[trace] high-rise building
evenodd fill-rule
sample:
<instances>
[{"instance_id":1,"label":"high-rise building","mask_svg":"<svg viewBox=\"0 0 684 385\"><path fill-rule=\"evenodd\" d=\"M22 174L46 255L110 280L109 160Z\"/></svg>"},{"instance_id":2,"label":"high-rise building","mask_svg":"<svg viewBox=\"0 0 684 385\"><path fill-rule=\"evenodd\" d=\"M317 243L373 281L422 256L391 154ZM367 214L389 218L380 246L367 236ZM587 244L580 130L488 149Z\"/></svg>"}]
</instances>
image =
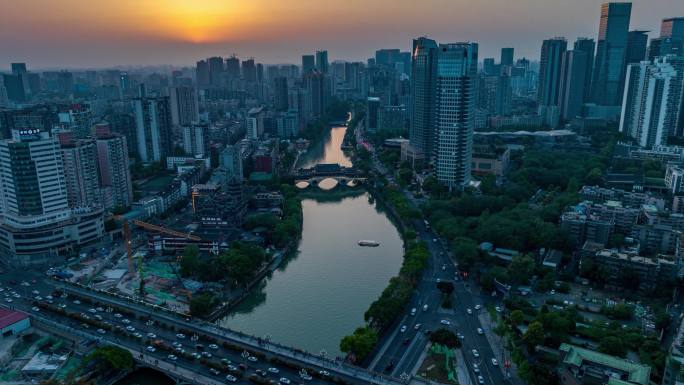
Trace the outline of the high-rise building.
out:
<instances>
[{"instance_id":1,"label":"high-rise building","mask_svg":"<svg viewBox=\"0 0 684 385\"><path fill-rule=\"evenodd\" d=\"M676 17L672 18L662 19L660 37L668 37L678 39L684 41L684 17Z\"/></svg>"},{"instance_id":2,"label":"high-rise building","mask_svg":"<svg viewBox=\"0 0 684 385\"><path fill-rule=\"evenodd\" d=\"M476 96L476 86L478 55L478 45L474 43L455 43L451 44L440 44L437 50L436 91L435 104L436 108L435 119L437 134L436 176L439 182L450 189L462 189L471 181L471 171L472 149Z\"/></svg>"},{"instance_id":3,"label":"high-rise building","mask_svg":"<svg viewBox=\"0 0 684 385\"><path fill-rule=\"evenodd\" d=\"M514 48L501 48L501 52L500 63L503 66L512 66L514 62Z\"/></svg>"},{"instance_id":4,"label":"high-rise building","mask_svg":"<svg viewBox=\"0 0 684 385\"><path fill-rule=\"evenodd\" d=\"M169 98L165 97L147 98L143 97L132 100L132 106L135 115L137 155L143 163L163 161L169 153L171 148L171 115Z\"/></svg>"},{"instance_id":5,"label":"high-rise building","mask_svg":"<svg viewBox=\"0 0 684 385\"><path fill-rule=\"evenodd\" d=\"M212 57L207 60L208 64L209 76L209 82L212 87L219 87L223 85L223 72L224 74L223 57Z\"/></svg>"},{"instance_id":6,"label":"high-rise building","mask_svg":"<svg viewBox=\"0 0 684 385\"><path fill-rule=\"evenodd\" d=\"M586 52L578 50L569 50L564 53L560 81L560 93L559 97L560 113L562 118L568 120L581 115L584 99L586 82L588 57Z\"/></svg>"},{"instance_id":7,"label":"high-rise building","mask_svg":"<svg viewBox=\"0 0 684 385\"><path fill-rule=\"evenodd\" d=\"M99 206L103 205L98 171L97 148L94 140L90 139L80 139L61 144L61 155L63 163L63 167L67 190L67 198L69 207L76 208Z\"/></svg>"},{"instance_id":8,"label":"high-rise building","mask_svg":"<svg viewBox=\"0 0 684 385\"><path fill-rule=\"evenodd\" d=\"M304 75L309 72L313 71L316 67L315 60L315 56L313 55L303 55L302 58L302 75Z\"/></svg>"},{"instance_id":9,"label":"high-rise building","mask_svg":"<svg viewBox=\"0 0 684 385\"><path fill-rule=\"evenodd\" d=\"M583 97L583 103L589 102L591 93L591 86L593 71L595 44L594 40L589 38L579 38L575 41L573 51L579 51L584 52L587 58L586 60L585 81L583 89L584 96Z\"/></svg>"},{"instance_id":10,"label":"high-rise building","mask_svg":"<svg viewBox=\"0 0 684 385\"><path fill-rule=\"evenodd\" d=\"M682 134L677 132L681 115L681 107L684 90L684 58L675 56L657 57L652 64L646 61L636 64L632 64L628 67L626 84L620 123L620 131L626 133L637 141L640 146L649 147L667 144L669 137Z\"/></svg>"},{"instance_id":11,"label":"high-rise building","mask_svg":"<svg viewBox=\"0 0 684 385\"><path fill-rule=\"evenodd\" d=\"M10 74L2 74L2 82L4 86L7 96L8 100L15 102L24 102L27 98L26 94L26 90L24 89L22 79L20 75Z\"/></svg>"},{"instance_id":12,"label":"high-rise building","mask_svg":"<svg viewBox=\"0 0 684 385\"><path fill-rule=\"evenodd\" d=\"M322 118L326 111L330 100L331 93L329 77L317 70L314 71L305 74L304 79L305 90L307 91L307 95L309 99L309 103L311 110L311 118Z\"/></svg>"},{"instance_id":13,"label":"high-rise building","mask_svg":"<svg viewBox=\"0 0 684 385\"><path fill-rule=\"evenodd\" d=\"M225 59L225 72L228 77L232 79L236 79L240 78L241 74L240 67L240 60L235 56Z\"/></svg>"},{"instance_id":14,"label":"high-rise building","mask_svg":"<svg viewBox=\"0 0 684 385\"><path fill-rule=\"evenodd\" d=\"M541 54L539 76L539 83L537 91L537 100L539 105L544 106L558 106L560 91L560 84L563 56L567 47L567 43L564 37L544 40L542 45Z\"/></svg>"},{"instance_id":15,"label":"high-rise building","mask_svg":"<svg viewBox=\"0 0 684 385\"><path fill-rule=\"evenodd\" d=\"M607 106L620 106L622 98L626 66L628 35L632 4L624 2L603 3L601 11L598 40L592 79L592 101L598 105Z\"/></svg>"},{"instance_id":16,"label":"high-rise building","mask_svg":"<svg viewBox=\"0 0 684 385\"><path fill-rule=\"evenodd\" d=\"M670 55L684 55L684 41L680 39L669 37L660 37L658 38L651 39L650 44L648 50L648 60L652 62L656 57Z\"/></svg>"},{"instance_id":17,"label":"high-rise building","mask_svg":"<svg viewBox=\"0 0 684 385\"><path fill-rule=\"evenodd\" d=\"M647 56L648 36L648 31L635 30L628 33L628 39L626 55L626 64L638 63L643 60L645 60Z\"/></svg>"},{"instance_id":18,"label":"high-rise building","mask_svg":"<svg viewBox=\"0 0 684 385\"><path fill-rule=\"evenodd\" d=\"M97 137L96 142L98 155L98 159L100 182L103 192L103 203L106 208L125 207L130 206L133 201L133 190L129 168L128 150L126 138L122 135L111 133L108 129L96 132Z\"/></svg>"},{"instance_id":19,"label":"high-rise building","mask_svg":"<svg viewBox=\"0 0 684 385\"><path fill-rule=\"evenodd\" d=\"M12 74L17 75L19 75L27 73L27 68L26 63L11 63L11 68Z\"/></svg>"},{"instance_id":20,"label":"high-rise building","mask_svg":"<svg viewBox=\"0 0 684 385\"><path fill-rule=\"evenodd\" d=\"M315 58L315 68L320 72L323 74L327 74L329 71L328 53L325 49L321 51L316 51Z\"/></svg>"},{"instance_id":21,"label":"high-rise building","mask_svg":"<svg viewBox=\"0 0 684 385\"><path fill-rule=\"evenodd\" d=\"M257 72L255 62L253 58L246 60L242 61L242 76L245 81L253 83L257 81Z\"/></svg>"},{"instance_id":22,"label":"high-rise building","mask_svg":"<svg viewBox=\"0 0 684 385\"><path fill-rule=\"evenodd\" d=\"M511 111L511 105L512 91L510 77L506 75L491 75L481 74L478 80L478 108L486 111L488 116L502 116L509 115Z\"/></svg>"},{"instance_id":23,"label":"high-rise building","mask_svg":"<svg viewBox=\"0 0 684 385\"><path fill-rule=\"evenodd\" d=\"M178 86L174 87L169 87L169 100L171 112L171 121L174 126L186 126L199 121L199 107L196 89L194 87L186 86Z\"/></svg>"},{"instance_id":24,"label":"high-rise building","mask_svg":"<svg viewBox=\"0 0 684 385\"><path fill-rule=\"evenodd\" d=\"M0 140L0 183L3 187L0 191L0 205L2 215L0 226L0 254L6 264L25 266L56 261L52 258L65 254L71 249L100 239L104 232L102 208L84 208L74 211L69 207L66 178L59 143L46 132L35 130L12 130L12 139Z\"/></svg>"},{"instance_id":25,"label":"high-rise building","mask_svg":"<svg viewBox=\"0 0 684 385\"><path fill-rule=\"evenodd\" d=\"M484 58L483 61L483 72L487 75L498 75L500 72L499 66L496 65L495 60L494 58Z\"/></svg>"},{"instance_id":26,"label":"high-rise building","mask_svg":"<svg viewBox=\"0 0 684 385\"><path fill-rule=\"evenodd\" d=\"M186 155L197 156L201 156L203 157L208 155L209 148L208 125L204 124L194 123L194 124L183 127L183 148L186 154Z\"/></svg>"},{"instance_id":27,"label":"high-rise building","mask_svg":"<svg viewBox=\"0 0 684 385\"><path fill-rule=\"evenodd\" d=\"M372 133L377 132L379 125L379 111L381 107L381 99L377 97L368 97L366 103L366 114L364 119L365 123L365 131Z\"/></svg>"},{"instance_id":28,"label":"high-rise building","mask_svg":"<svg viewBox=\"0 0 684 385\"><path fill-rule=\"evenodd\" d=\"M226 174L227 180L237 179L239 181L243 181L243 174L242 157L240 147L236 145L227 145L224 150L220 153L219 162L220 166Z\"/></svg>"},{"instance_id":29,"label":"high-rise building","mask_svg":"<svg viewBox=\"0 0 684 385\"><path fill-rule=\"evenodd\" d=\"M411 145L431 157L434 153L437 133L435 120L436 100L436 88L437 54L438 47L435 41L425 37L421 37L413 40L411 85L412 105L412 113L409 137Z\"/></svg>"},{"instance_id":30,"label":"high-rise building","mask_svg":"<svg viewBox=\"0 0 684 385\"><path fill-rule=\"evenodd\" d=\"M58 117L61 125L65 128L72 131L75 138L81 138L79 139L87 138L92 136L92 116L90 106L86 104L75 104L70 106L64 111L58 113Z\"/></svg>"},{"instance_id":31,"label":"high-rise building","mask_svg":"<svg viewBox=\"0 0 684 385\"><path fill-rule=\"evenodd\" d=\"M211 85L210 80L209 63L205 60L201 60L196 63L196 80L198 87L203 88L207 87Z\"/></svg>"},{"instance_id":32,"label":"high-rise building","mask_svg":"<svg viewBox=\"0 0 684 385\"><path fill-rule=\"evenodd\" d=\"M283 112L289 110L288 97L288 81L287 77L276 77L274 80L275 85L274 90L274 104L276 111Z\"/></svg>"},{"instance_id":33,"label":"high-rise building","mask_svg":"<svg viewBox=\"0 0 684 385\"><path fill-rule=\"evenodd\" d=\"M276 125L278 137L283 138L294 138L299 131L299 113L295 110L289 110L291 111L282 112L277 116L276 121Z\"/></svg>"}]
</instances>

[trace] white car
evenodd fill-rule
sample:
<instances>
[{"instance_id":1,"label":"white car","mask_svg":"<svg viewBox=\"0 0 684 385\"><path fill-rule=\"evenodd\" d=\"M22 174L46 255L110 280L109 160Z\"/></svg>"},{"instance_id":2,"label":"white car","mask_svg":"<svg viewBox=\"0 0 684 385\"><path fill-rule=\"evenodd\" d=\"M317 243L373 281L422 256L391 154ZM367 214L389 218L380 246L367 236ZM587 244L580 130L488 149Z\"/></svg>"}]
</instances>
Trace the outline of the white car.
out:
<instances>
[{"instance_id":1,"label":"white car","mask_svg":"<svg viewBox=\"0 0 684 385\"><path fill-rule=\"evenodd\" d=\"M229 375L226 376L225 379L230 382L237 382L237 378L234 376L229 374Z\"/></svg>"},{"instance_id":2,"label":"white car","mask_svg":"<svg viewBox=\"0 0 684 385\"><path fill-rule=\"evenodd\" d=\"M473 363L473 372L475 373L479 373L480 371L479 366L475 363Z\"/></svg>"},{"instance_id":3,"label":"white car","mask_svg":"<svg viewBox=\"0 0 684 385\"><path fill-rule=\"evenodd\" d=\"M155 334L151 332L149 332L148 334L147 332L147 337L153 339L157 337L156 334Z\"/></svg>"},{"instance_id":4,"label":"white car","mask_svg":"<svg viewBox=\"0 0 684 385\"><path fill-rule=\"evenodd\" d=\"M205 351L201 353L202 356L206 358L211 358L212 356L212 354L208 352Z\"/></svg>"},{"instance_id":5,"label":"white car","mask_svg":"<svg viewBox=\"0 0 684 385\"><path fill-rule=\"evenodd\" d=\"M290 380L284 377L281 377L279 380L280 383L283 384L288 385L292 382Z\"/></svg>"},{"instance_id":6,"label":"white car","mask_svg":"<svg viewBox=\"0 0 684 385\"><path fill-rule=\"evenodd\" d=\"M96 331L97 333L102 335L106 334L106 331L103 329L97 329Z\"/></svg>"},{"instance_id":7,"label":"white car","mask_svg":"<svg viewBox=\"0 0 684 385\"><path fill-rule=\"evenodd\" d=\"M114 316L116 318L122 318L122 314L118 313L115 313Z\"/></svg>"},{"instance_id":8,"label":"white car","mask_svg":"<svg viewBox=\"0 0 684 385\"><path fill-rule=\"evenodd\" d=\"M417 310L416 308L412 308L410 313L413 317L414 315L415 317Z\"/></svg>"},{"instance_id":9,"label":"white car","mask_svg":"<svg viewBox=\"0 0 684 385\"><path fill-rule=\"evenodd\" d=\"M306 381L310 381L312 380L312 376L308 374L304 373L300 373L300 377L304 380Z\"/></svg>"},{"instance_id":10,"label":"white car","mask_svg":"<svg viewBox=\"0 0 684 385\"><path fill-rule=\"evenodd\" d=\"M98 313L97 312L97 310L93 308L91 308L87 311L92 314Z\"/></svg>"},{"instance_id":11,"label":"white car","mask_svg":"<svg viewBox=\"0 0 684 385\"><path fill-rule=\"evenodd\" d=\"M249 356L251 357L248 357L248 360L251 362L258 362L258 361L257 357L253 356Z\"/></svg>"},{"instance_id":12,"label":"white car","mask_svg":"<svg viewBox=\"0 0 684 385\"><path fill-rule=\"evenodd\" d=\"M464 340L464 338L465 338L463 334L459 333L457 333L457 337L462 340Z\"/></svg>"},{"instance_id":13,"label":"white car","mask_svg":"<svg viewBox=\"0 0 684 385\"><path fill-rule=\"evenodd\" d=\"M138 339L140 339L144 336L140 333L138 332L134 332L136 333L133 333L133 336Z\"/></svg>"},{"instance_id":14,"label":"white car","mask_svg":"<svg viewBox=\"0 0 684 385\"><path fill-rule=\"evenodd\" d=\"M428 306L426 303L423 307L423 310L424 312L428 310Z\"/></svg>"},{"instance_id":15,"label":"white car","mask_svg":"<svg viewBox=\"0 0 684 385\"><path fill-rule=\"evenodd\" d=\"M268 370L268 372L275 374L278 374L279 373L279 369L278 369L274 367L269 367Z\"/></svg>"},{"instance_id":16,"label":"white car","mask_svg":"<svg viewBox=\"0 0 684 385\"><path fill-rule=\"evenodd\" d=\"M477 328L477 333L480 335L484 334L483 333L483 329L481 328Z\"/></svg>"},{"instance_id":17,"label":"white car","mask_svg":"<svg viewBox=\"0 0 684 385\"><path fill-rule=\"evenodd\" d=\"M177 360L177 356L173 355L174 354L169 354L167 357L168 359L172 361L176 361Z\"/></svg>"},{"instance_id":18,"label":"white car","mask_svg":"<svg viewBox=\"0 0 684 385\"><path fill-rule=\"evenodd\" d=\"M414 325L414 330L416 331L420 329L422 325L423 324L417 323L419 324Z\"/></svg>"},{"instance_id":19,"label":"white car","mask_svg":"<svg viewBox=\"0 0 684 385\"><path fill-rule=\"evenodd\" d=\"M484 378L480 375L476 378L478 378L478 383L481 384L485 384Z\"/></svg>"},{"instance_id":20,"label":"white car","mask_svg":"<svg viewBox=\"0 0 684 385\"><path fill-rule=\"evenodd\" d=\"M182 346L182 344L176 341L175 340L172 344L173 347L177 348L181 348Z\"/></svg>"},{"instance_id":21,"label":"white car","mask_svg":"<svg viewBox=\"0 0 684 385\"><path fill-rule=\"evenodd\" d=\"M147 351L152 353L156 351L156 349L152 346L147 346L146 351L147 349Z\"/></svg>"},{"instance_id":22,"label":"white car","mask_svg":"<svg viewBox=\"0 0 684 385\"><path fill-rule=\"evenodd\" d=\"M176 334L176 337L179 339L184 339L187 337L183 334L181 333L177 333L179 334Z\"/></svg>"},{"instance_id":23,"label":"white car","mask_svg":"<svg viewBox=\"0 0 684 385\"><path fill-rule=\"evenodd\" d=\"M131 321L127 319L123 319L121 322L124 324L128 325L128 323L129 325Z\"/></svg>"},{"instance_id":24,"label":"white car","mask_svg":"<svg viewBox=\"0 0 684 385\"><path fill-rule=\"evenodd\" d=\"M218 350L218 345L214 344L211 344L207 346L209 347L209 348L213 350Z\"/></svg>"},{"instance_id":25,"label":"white car","mask_svg":"<svg viewBox=\"0 0 684 385\"><path fill-rule=\"evenodd\" d=\"M474 349L471 351L473 355L475 358L479 358L479 356L480 356L478 351L475 349Z\"/></svg>"},{"instance_id":26,"label":"white car","mask_svg":"<svg viewBox=\"0 0 684 385\"><path fill-rule=\"evenodd\" d=\"M500 312L498 313L502 312L502 308L500 306L496 306L495 308L496 312Z\"/></svg>"},{"instance_id":27,"label":"white car","mask_svg":"<svg viewBox=\"0 0 684 385\"><path fill-rule=\"evenodd\" d=\"M407 329L407 327L408 326L404 325L402 327L401 325L400 332L404 333Z\"/></svg>"},{"instance_id":28,"label":"white car","mask_svg":"<svg viewBox=\"0 0 684 385\"><path fill-rule=\"evenodd\" d=\"M491 359L492 365L497 366L498 366L498 361L494 358Z\"/></svg>"},{"instance_id":29,"label":"white car","mask_svg":"<svg viewBox=\"0 0 684 385\"><path fill-rule=\"evenodd\" d=\"M73 304L79 305L82 303L78 300L75 300L74 299Z\"/></svg>"},{"instance_id":30,"label":"white car","mask_svg":"<svg viewBox=\"0 0 684 385\"><path fill-rule=\"evenodd\" d=\"M467 314L472 315L473 311L472 313L472 309L468 308L467 309Z\"/></svg>"},{"instance_id":31,"label":"white car","mask_svg":"<svg viewBox=\"0 0 684 385\"><path fill-rule=\"evenodd\" d=\"M478 304L474 306L475 310L480 310L482 307L482 305Z\"/></svg>"},{"instance_id":32,"label":"white car","mask_svg":"<svg viewBox=\"0 0 684 385\"><path fill-rule=\"evenodd\" d=\"M127 325L126 330L130 332L134 332L135 330L136 329L132 326L128 326Z\"/></svg>"},{"instance_id":33,"label":"white car","mask_svg":"<svg viewBox=\"0 0 684 385\"><path fill-rule=\"evenodd\" d=\"M41 310L39 308L34 306L33 308L32 306L32 311L37 312Z\"/></svg>"},{"instance_id":34,"label":"white car","mask_svg":"<svg viewBox=\"0 0 684 385\"><path fill-rule=\"evenodd\" d=\"M445 319L443 319L439 322L443 325L450 325L450 321Z\"/></svg>"}]
</instances>

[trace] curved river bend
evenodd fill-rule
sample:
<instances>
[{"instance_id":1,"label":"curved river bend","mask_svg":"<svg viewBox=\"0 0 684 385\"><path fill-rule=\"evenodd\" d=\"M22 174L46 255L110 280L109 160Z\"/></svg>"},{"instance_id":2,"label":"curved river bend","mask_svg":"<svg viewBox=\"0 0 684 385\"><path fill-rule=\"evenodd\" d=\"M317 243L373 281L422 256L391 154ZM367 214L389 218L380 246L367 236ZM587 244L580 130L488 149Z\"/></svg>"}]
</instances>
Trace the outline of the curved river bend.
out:
<instances>
[{"instance_id":1,"label":"curved river bend","mask_svg":"<svg viewBox=\"0 0 684 385\"><path fill-rule=\"evenodd\" d=\"M330 356L340 356L339 340L363 324L363 315L370 303L378 297L392 276L396 275L402 262L403 248L399 232L385 214L376 207L367 192L362 191L347 198L333 198L322 193L320 199L307 198L302 201L303 213L303 231L297 252L269 277L264 280L233 312L217 322L223 326L257 336L270 338L274 341L315 353L323 350ZM311 146L310 150L300 158L299 167L307 167L319 163L338 163L344 166L351 166L352 162L340 149L347 127L334 127L324 140ZM381 247L361 247L356 244L361 238L380 241ZM321 187L326 187L327 180L321 182Z\"/></svg>"}]
</instances>

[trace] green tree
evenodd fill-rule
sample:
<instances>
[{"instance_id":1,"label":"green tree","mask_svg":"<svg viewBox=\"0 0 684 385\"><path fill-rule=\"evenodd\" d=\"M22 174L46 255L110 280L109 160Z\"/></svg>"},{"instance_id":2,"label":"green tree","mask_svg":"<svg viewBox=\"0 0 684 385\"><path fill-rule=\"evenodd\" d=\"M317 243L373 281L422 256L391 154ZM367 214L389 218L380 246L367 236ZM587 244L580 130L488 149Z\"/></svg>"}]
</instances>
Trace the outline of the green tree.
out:
<instances>
[{"instance_id":1,"label":"green tree","mask_svg":"<svg viewBox=\"0 0 684 385\"><path fill-rule=\"evenodd\" d=\"M520 325L524 320L524 315L522 311L520 310L514 310L509 314L509 319L512 325Z\"/></svg>"},{"instance_id":2,"label":"green tree","mask_svg":"<svg viewBox=\"0 0 684 385\"><path fill-rule=\"evenodd\" d=\"M194 316L201 317L205 316L210 313L213 309L216 299L212 294L208 293L201 293L203 294L196 295L191 299L189 304L190 308L190 313Z\"/></svg>"},{"instance_id":3,"label":"green tree","mask_svg":"<svg viewBox=\"0 0 684 385\"><path fill-rule=\"evenodd\" d=\"M180 272L182 276L186 277L195 275L199 274L201 262L199 258L199 248L195 245L189 245L185 247L185 248L181 257L180 264Z\"/></svg>"},{"instance_id":4,"label":"green tree","mask_svg":"<svg viewBox=\"0 0 684 385\"><path fill-rule=\"evenodd\" d=\"M365 326L356 329L353 334L344 337L340 343L340 350L346 353L350 353L356 356L357 362L359 362L365 358L373 349L378 340L378 333L373 329L371 327Z\"/></svg>"},{"instance_id":5,"label":"green tree","mask_svg":"<svg viewBox=\"0 0 684 385\"><path fill-rule=\"evenodd\" d=\"M529 324L527 331L523 335L522 339L531 351L534 347L543 343L545 336L544 328L541 322L537 321L533 321L533 322Z\"/></svg>"},{"instance_id":6,"label":"green tree","mask_svg":"<svg viewBox=\"0 0 684 385\"><path fill-rule=\"evenodd\" d=\"M607 336L601 340L599 346L598 350L604 353L615 356L624 357L626 353L626 349L621 339L615 336Z\"/></svg>"},{"instance_id":7,"label":"green tree","mask_svg":"<svg viewBox=\"0 0 684 385\"><path fill-rule=\"evenodd\" d=\"M514 256L511 262L508 267L508 275L512 284L525 284L529 281L533 274L536 266L534 259L530 255L519 256Z\"/></svg>"},{"instance_id":8,"label":"green tree","mask_svg":"<svg viewBox=\"0 0 684 385\"><path fill-rule=\"evenodd\" d=\"M103 346L94 350L86 359L87 362L95 362L99 369L108 371L111 370L115 370L119 371L131 369L134 363L132 354L128 350L115 346Z\"/></svg>"},{"instance_id":9,"label":"green tree","mask_svg":"<svg viewBox=\"0 0 684 385\"><path fill-rule=\"evenodd\" d=\"M441 328L431 333L429 338L431 342L446 346L450 348L461 348L461 342L455 334L449 330Z\"/></svg>"},{"instance_id":10,"label":"green tree","mask_svg":"<svg viewBox=\"0 0 684 385\"><path fill-rule=\"evenodd\" d=\"M454 238L452 250L455 257L459 265L459 270L464 271L469 271L479 259L479 249L477 243L473 239L465 237L460 237L455 239Z\"/></svg>"}]
</instances>

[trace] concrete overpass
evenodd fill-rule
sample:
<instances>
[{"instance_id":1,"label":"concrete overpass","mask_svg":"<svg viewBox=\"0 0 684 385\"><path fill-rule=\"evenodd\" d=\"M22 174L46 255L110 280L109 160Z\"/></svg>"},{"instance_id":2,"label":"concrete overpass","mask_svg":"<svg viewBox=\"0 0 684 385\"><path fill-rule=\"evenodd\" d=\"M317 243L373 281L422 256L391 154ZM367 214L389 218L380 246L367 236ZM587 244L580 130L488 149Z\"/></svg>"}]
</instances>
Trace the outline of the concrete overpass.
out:
<instances>
[{"instance_id":1,"label":"concrete overpass","mask_svg":"<svg viewBox=\"0 0 684 385\"><path fill-rule=\"evenodd\" d=\"M330 384L335 379L339 379L338 383L381 385L424 385L429 383L417 377L399 379L351 365L337 360L333 360L259 338L202 321L186 319L172 312L156 306L150 306L140 301L99 291L95 291L76 284L66 283L61 288L72 296L88 299L91 303L118 308L124 308L135 313L139 316L143 315L157 322L173 326L177 330L202 336L210 337L221 342L226 342L240 347L246 350L257 352L267 357L274 357L281 361L315 372L323 370L328 371L331 375ZM161 361L157 363L144 359L145 354L137 350L134 354L140 356L145 365L167 372L168 367L161 367ZM203 380L191 379L185 374L179 383L187 381L194 383L212 384L216 382L204 382L204 380L215 380L209 377ZM107 339L114 337L109 335L95 337ZM207 377L198 372L196 376Z\"/></svg>"}]
</instances>

